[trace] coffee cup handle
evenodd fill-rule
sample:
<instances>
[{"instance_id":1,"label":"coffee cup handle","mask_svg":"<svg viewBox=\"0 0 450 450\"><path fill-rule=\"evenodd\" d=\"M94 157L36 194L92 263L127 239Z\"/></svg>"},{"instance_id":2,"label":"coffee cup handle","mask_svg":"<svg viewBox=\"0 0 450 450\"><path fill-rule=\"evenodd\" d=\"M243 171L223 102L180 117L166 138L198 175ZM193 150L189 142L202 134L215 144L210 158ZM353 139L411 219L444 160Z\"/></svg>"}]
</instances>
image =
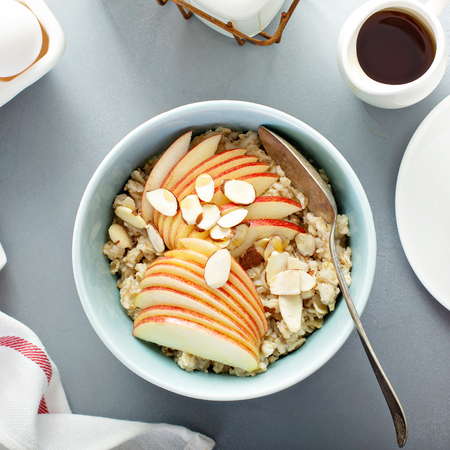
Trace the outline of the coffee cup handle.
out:
<instances>
[{"instance_id":1,"label":"coffee cup handle","mask_svg":"<svg viewBox=\"0 0 450 450\"><path fill-rule=\"evenodd\" d=\"M427 9L431 10L431 11L434 15L439 16L450 2L450 0L429 0L425 5Z\"/></svg>"}]
</instances>

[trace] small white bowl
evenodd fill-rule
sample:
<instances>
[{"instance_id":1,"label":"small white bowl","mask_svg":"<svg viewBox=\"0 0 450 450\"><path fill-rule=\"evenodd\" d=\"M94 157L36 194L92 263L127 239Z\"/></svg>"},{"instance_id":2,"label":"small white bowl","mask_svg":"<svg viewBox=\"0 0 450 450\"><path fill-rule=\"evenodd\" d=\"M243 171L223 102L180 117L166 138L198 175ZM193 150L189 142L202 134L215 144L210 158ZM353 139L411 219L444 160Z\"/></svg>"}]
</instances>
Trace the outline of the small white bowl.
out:
<instances>
[{"instance_id":1,"label":"small white bowl","mask_svg":"<svg viewBox=\"0 0 450 450\"><path fill-rule=\"evenodd\" d=\"M65 51L66 43L64 33L56 19L43 0L20 0L20 2L32 11L40 23L43 34L43 43L41 52L36 61L28 68L19 74L8 78L0 78L0 107L9 101L26 88L35 82L51 70L60 59Z\"/></svg>"},{"instance_id":2,"label":"small white bowl","mask_svg":"<svg viewBox=\"0 0 450 450\"><path fill-rule=\"evenodd\" d=\"M306 378L326 363L340 348L348 338L354 326L344 301L340 299L334 312L330 313L321 329L314 332L300 349L270 365L267 372L252 377L242 378L221 374L197 372L189 373L182 370L155 345L145 343L132 336L133 323L120 303L116 280L109 272L109 260L102 254L102 247L108 239L108 229L113 217L112 203L116 195L122 190L132 171L143 164L150 157L165 149L183 132L191 130L196 134L224 125L236 130L257 130L259 125L264 125L285 137L325 170L330 179L340 211L348 215L352 234L350 242L353 262L351 291L358 313L362 312L367 302L374 277L376 256L376 238L371 210L362 186L350 166L334 146L316 131L297 119L274 109L256 104L238 101L211 101L186 105L156 116L134 130L115 146L96 170L84 193L76 218L73 239L73 266L75 281L82 304L93 327L105 344L118 359L135 373L152 383L175 393L195 398L220 401L250 399L275 393L291 386Z\"/></svg>"}]
</instances>

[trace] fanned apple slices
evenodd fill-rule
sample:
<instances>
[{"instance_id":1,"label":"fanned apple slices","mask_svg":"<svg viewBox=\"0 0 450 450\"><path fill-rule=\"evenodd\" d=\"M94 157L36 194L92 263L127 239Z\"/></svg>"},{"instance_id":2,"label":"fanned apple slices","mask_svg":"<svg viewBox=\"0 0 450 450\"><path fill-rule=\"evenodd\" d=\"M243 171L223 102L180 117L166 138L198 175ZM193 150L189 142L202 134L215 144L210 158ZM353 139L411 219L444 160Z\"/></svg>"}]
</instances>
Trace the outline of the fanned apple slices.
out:
<instances>
[{"instance_id":1,"label":"fanned apple slices","mask_svg":"<svg viewBox=\"0 0 450 450\"><path fill-rule=\"evenodd\" d=\"M181 240L185 248L170 251L150 265L140 285L142 290L135 300L135 305L143 310L134 321L134 336L160 345L185 351L200 357L220 362L249 371L255 371L259 366L259 350L261 339L267 331L267 324L262 303L251 280L243 268L232 258L227 282L221 288L210 288L204 278L206 264L211 256L221 248L216 245L194 237Z\"/></svg>"},{"instance_id":2,"label":"fanned apple slices","mask_svg":"<svg viewBox=\"0 0 450 450\"><path fill-rule=\"evenodd\" d=\"M161 256L149 266L140 284L141 290L134 302L141 311L134 322L133 336L158 344L249 371L257 370L259 366L259 349L262 337L266 334L268 327L262 302L251 279L236 259L246 253L243 260L263 261L268 250L260 251L254 247L255 242L276 235L288 242L306 232L301 227L284 219L302 209L299 202L279 196L263 196L268 189L279 177L269 171L271 165L258 161L257 156L247 154L246 149L239 148L217 152L221 134L211 135L189 150L192 131L184 134L173 143L155 165L144 187L141 202L141 217L133 210L124 205L123 217L139 228L147 227L152 244ZM159 251L165 245L169 251Z\"/></svg>"}]
</instances>

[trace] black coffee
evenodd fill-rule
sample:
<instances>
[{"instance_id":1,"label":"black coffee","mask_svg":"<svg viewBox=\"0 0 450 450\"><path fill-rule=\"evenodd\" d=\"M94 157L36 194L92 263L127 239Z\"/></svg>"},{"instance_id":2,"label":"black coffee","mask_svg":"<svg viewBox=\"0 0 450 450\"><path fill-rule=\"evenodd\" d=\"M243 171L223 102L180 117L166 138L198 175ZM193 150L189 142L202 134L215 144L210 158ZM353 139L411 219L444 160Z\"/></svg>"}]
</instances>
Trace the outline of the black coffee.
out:
<instances>
[{"instance_id":1,"label":"black coffee","mask_svg":"<svg viewBox=\"0 0 450 450\"><path fill-rule=\"evenodd\" d=\"M381 83L397 85L414 81L425 73L432 63L435 55L435 43L426 27L414 17L404 12L389 10L382 10L369 17L361 28L357 38L357 55L361 68L370 78Z\"/></svg>"}]
</instances>

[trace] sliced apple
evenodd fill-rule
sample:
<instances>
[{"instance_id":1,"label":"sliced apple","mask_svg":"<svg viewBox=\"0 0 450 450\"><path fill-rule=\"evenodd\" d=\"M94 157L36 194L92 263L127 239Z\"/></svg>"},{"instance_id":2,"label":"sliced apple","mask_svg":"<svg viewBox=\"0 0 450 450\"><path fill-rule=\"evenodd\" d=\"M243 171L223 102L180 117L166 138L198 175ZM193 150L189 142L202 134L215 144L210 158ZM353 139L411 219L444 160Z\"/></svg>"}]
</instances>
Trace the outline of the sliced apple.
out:
<instances>
[{"instance_id":1,"label":"sliced apple","mask_svg":"<svg viewBox=\"0 0 450 450\"><path fill-rule=\"evenodd\" d=\"M144 320L150 317L167 316L177 317L201 324L227 335L236 340L258 355L258 351L259 343L256 343L245 334L241 334L233 328L215 319L208 316L189 309L167 305L156 305L146 309L139 314L134 321L134 327L135 327Z\"/></svg>"},{"instance_id":2,"label":"sliced apple","mask_svg":"<svg viewBox=\"0 0 450 450\"><path fill-rule=\"evenodd\" d=\"M301 227L293 223L284 220L268 219L253 219L245 222L248 228L244 241L241 245L231 250L230 251L234 258L239 258L256 240L274 235L279 235L284 236L291 240L299 233L305 233L305 230Z\"/></svg>"},{"instance_id":3,"label":"sliced apple","mask_svg":"<svg viewBox=\"0 0 450 450\"><path fill-rule=\"evenodd\" d=\"M245 329L257 339L260 337L259 333L245 320L243 316L238 313L229 302L211 292L211 290L203 287L198 284L187 279L182 276L175 275L170 273L161 272L159 273L151 273L141 281L140 286L142 290L135 299L135 307L145 308L149 306L147 297L143 295L147 288L157 287L158 288L168 288L191 296L197 298L210 305L232 318L238 324Z\"/></svg>"},{"instance_id":4,"label":"sliced apple","mask_svg":"<svg viewBox=\"0 0 450 450\"><path fill-rule=\"evenodd\" d=\"M223 333L221 333L207 326L188 320L183 319L179 317L163 316L157 317L150 317L140 322L133 330L133 336L151 342L164 346L184 351L206 359L216 361L234 367L238 367L250 372L259 369L259 357L252 351L238 341Z\"/></svg>"},{"instance_id":5,"label":"sliced apple","mask_svg":"<svg viewBox=\"0 0 450 450\"><path fill-rule=\"evenodd\" d=\"M145 194L150 191L161 187L163 181L171 170L188 151L192 134L191 130L177 139L161 156L153 168L145 184L141 200L141 213L145 221L148 222L153 218L153 208L148 201Z\"/></svg>"},{"instance_id":6,"label":"sliced apple","mask_svg":"<svg viewBox=\"0 0 450 450\"><path fill-rule=\"evenodd\" d=\"M169 262L163 262L159 263L154 263L148 268L142 281L141 286L147 278L159 273L170 274L179 277L204 289L223 300L235 310L244 320L257 336L262 330L263 324L257 322L259 316L252 306L245 301L243 301L244 297L238 293L236 288L229 283L220 288L213 288L209 287L204 278L204 273L200 274L196 273L195 271L176 263L172 264Z\"/></svg>"},{"instance_id":7,"label":"sliced apple","mask_svg":"<svg viewBox=\"0 0 450 450\"><path fill-rule=\"evenodd\" d=\"M243 309L252 317L253 321L257 324L260 335L263 336L267 330L267 322L265 318L264 311L260 298L254 291L249 289L247 285L240 277L244 276L251 282L246 272L239 271L239 277L234 269L230 269L227 282L221 288L227 295L232 297L235 303L239 304L243 308L237 308L238 313ZM185 251L181 250L169 251L165 258L160 258L153 263L146 274L163 271L180 276L186 276L190 281L195 282L205 276L205 269L208 259L205 255L190 251ZM194 277L174 267L181 267L185 270L196 273L198 277ZM232 262L232 267L236 269L236 261ZM199 283L203 286L205 284Z\"/></svg>"},{"instance_id":8,"label":"sliced apple","mask_svg":"<svg viewBox=\"0 0 450 450\"><path fill-rule=\"evenodd\" d=\"M217 304L215 299L198 297L177 289L161 286L154 286L143 289L136 298L136 305L140 305L142 309L141 314L149 308L156 306L169 306L183 308L212 318L234 329L239 333L248 337L253 342L258 342L258 337L251 333L247 327L241 324L241 318L237 319L233 311L220 309Z\"/></svg>"},{"instance_id":9,"label":"sliced apple","mask_svg":"<svg viewBox=\"0 0 450 450\"><path fill-rule=\"evenodd\" d=\"M229 173L236 168L240 168L242 173L247 174L254 172L246 170L242 171L242 167L255 164L258 166L265 165L264 170L256 170L255 172L259 173L268 170L268 164L258 162L257 157L250 155L241 155L243 156L238 156L220 163L215 166L209 168L206 173L212 176L214 180L214 186L216 187L220 185L223 179L222 177L220 181L215 180L221 173ZM179 186L174 192L180 200L186 196L195 193L195 183L196 179L195 177L188 180L183 186ZM232 175L228 176L232 178Z\"/></svg>"},{"instance_id":10,"label":"sliced apple","mask_svg":"<svg viewBox=\"0 0 450 450\"><path fill-rule=\"evenodd\" d=\"M178 192L189 182L196 179L199 175L207 173L212 168L225 161L228 161L236 157L245 155L247 149L233 149L231 150L226 150L222 152L215 154L209 158L206 159L193 168L183 177L177 182L173 189ZM256 162L257 158L253 157L252 156L251 160Z\"/></svg>"}]
</instances>

